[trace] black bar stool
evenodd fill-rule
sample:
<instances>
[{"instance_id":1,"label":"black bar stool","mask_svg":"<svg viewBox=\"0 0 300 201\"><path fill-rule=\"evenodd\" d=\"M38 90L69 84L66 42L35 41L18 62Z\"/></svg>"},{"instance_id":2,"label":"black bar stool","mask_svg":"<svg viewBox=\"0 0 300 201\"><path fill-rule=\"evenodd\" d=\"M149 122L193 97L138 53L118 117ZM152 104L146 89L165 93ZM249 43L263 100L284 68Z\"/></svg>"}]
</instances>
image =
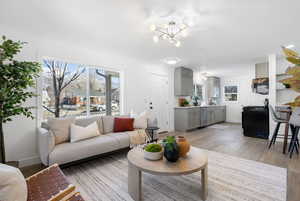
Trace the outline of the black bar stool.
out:
<instances>
[{"instance_id":1,"label":"black bar stool","mask_svg":"<svg viewBox=\"0 0 300 201\"><path fill-rule=\"evenodd\" d=\"M290 118L289 125L290 123L292 134L292 138L290 142L289 149L290 154L290 158L292 158L292 156L295 149L298 155L299 153L299 142L298 135L300 127L300 107L298 107L294 109Z\"/></svg>"},{"instance_id":2,"label":"black bar stool","mask_svg":"<svg viewBox=\"0 0 300 201\"><path fill-rule=\"evenodd\" d=\"M277 123L276 126L275 131L274 129L273 135L269 144L269 148L270 150L271 146L275 144L278 134L278 133L281 123L286 123L287 125L288 121L287 119L283 119L278 116L274 109L271 105L269 105L269 109L271 113L272 119Z\"/></svg>"}]
</instances>

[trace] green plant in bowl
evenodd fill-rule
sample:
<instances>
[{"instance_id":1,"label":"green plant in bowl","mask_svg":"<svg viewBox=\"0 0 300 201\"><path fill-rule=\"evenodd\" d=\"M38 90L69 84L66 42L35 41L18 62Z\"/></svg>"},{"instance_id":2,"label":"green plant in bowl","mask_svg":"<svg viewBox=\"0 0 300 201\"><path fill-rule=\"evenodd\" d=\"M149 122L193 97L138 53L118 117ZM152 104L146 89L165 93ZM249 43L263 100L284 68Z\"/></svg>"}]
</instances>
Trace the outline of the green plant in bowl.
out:
<instances>
[{"instance_id":1,"label":"green plant in bowl","mask_svg":"<svg viewBox=\"0 0 300 201\"><path fill-rule=\"evenodd\" d=\"M160 160L162 158L163 154L163 149L161 145L159 144L148 144L144 149L144 158L148 160L153 160L151 161Z\"/></svg>"},{"instance_id":2,"label":"green plant in bowl","mask_svg":"<svg viewBox=\"0 0 300 201\"><path fill-rule=\"evenodd\" d=\"M158 144L150 144L145 147L145 151L150 152L158 152L162 151L162 146Z\"/></svg>"}]
</instances>

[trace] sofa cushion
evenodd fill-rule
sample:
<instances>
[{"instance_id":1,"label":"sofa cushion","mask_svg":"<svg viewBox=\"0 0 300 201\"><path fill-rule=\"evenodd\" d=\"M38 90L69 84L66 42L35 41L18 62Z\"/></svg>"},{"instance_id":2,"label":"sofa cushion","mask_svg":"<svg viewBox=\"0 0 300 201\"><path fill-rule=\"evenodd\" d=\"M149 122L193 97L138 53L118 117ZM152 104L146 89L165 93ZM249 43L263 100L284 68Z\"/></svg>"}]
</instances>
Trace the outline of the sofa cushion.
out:
<instances>
[{"instance_id":1,"label":"sofa cushion","mask_svg":"<svg viewBox=\"0 0 300 201\"><path fill-rule=\"evenodd\" d=\"M94 122L89 125L85 127L80 126L73 124L71 124L70 131L70 142L73 143L82 140L94 137L101 135L100 134L97 123L95 120Z\"/></svg>"},{"instance_id":2,"label":"sofa cushion","mask_svg":"<svg viewBox=\"0 0 300 201\"><path fill-rule=\"evenodd\" d=\"M49 156L49 165L56 163L63 164L97 155L117 150L123 148L128 147L129 143L125 145L125 141L126 136L127 136L129 142L129 138L128 134L121 137L119 136L107 135L102 135L100 136L88 139L73 143L65 143L57 145L54 149Z\"/></svg>"},{"instance_id":3,"label":"sofa cushion","mask_svg":"<svg viewBox=\"0 0 300 201\"><path fill-rule=\"evenodd\" d=\"M110 136L114 138L118 142L120 150L122 148L124 148L129 147L130 145L130 138L128 134L128 132L119 132L117 133L110 133L106 134L106 136Z\"/></svg>"},{"instance_id":4,"label":"sofa cushion","mask_svg":"<svg viewBox=\"0 0 300 201\"><path fill-rule=\"evenodd\" d=\"M26 201L27 199L27 187L25 179L19 169L3 164L0 163L0 200L3 201Z\"/></svg>"},{"instance_id":5,"label":"sofa cushion","mask_svg":"<svg viewBox=\"0 0 300 201\"><path fill-rule=\"evenodd\" d=\"M113 132L114 128L114 118L116 117L110 116L104 116L102 117L103 129L103 133L105 134Z\"/></svg>"},{"instance_id":6,"label":"sofa cushion","mask_svg":"<svg viewBox=\"0 0 300 201\"><path fill-rule=\"evenodd\" d=\"M134 121L134 118L115 118L114 121L114 132L118 132L133 131L134 129L133 125Z\"/></svg>"},{"instance_id":7,"label":"sofa cushion","mask_svg":"<svg viewBox=\"0 0 300 201\"><path fill-rule=\"evenodd\" d=\"M91 124L96 121L98 126L99 131L102 135L103 133L103 127L102 120L101 116L93 116L89 117L79 118L75 120L75 124L82 127L85 127Z\"/></svg>"},{"instance_id":8,"label":"sofa cushion","mask_svg":"<svg viewBox=\"0 0 300 201\"><path fill-rule=\"evenodd\" d=\"M50 118L47 123L49 127L49 131L50 129L53 133L55 137L55 143L56 145L59 144L66 142L68 142L70 139L70 125L75 122L75 118L71 117L69 118Z\"/></svg>"}]
</instances>

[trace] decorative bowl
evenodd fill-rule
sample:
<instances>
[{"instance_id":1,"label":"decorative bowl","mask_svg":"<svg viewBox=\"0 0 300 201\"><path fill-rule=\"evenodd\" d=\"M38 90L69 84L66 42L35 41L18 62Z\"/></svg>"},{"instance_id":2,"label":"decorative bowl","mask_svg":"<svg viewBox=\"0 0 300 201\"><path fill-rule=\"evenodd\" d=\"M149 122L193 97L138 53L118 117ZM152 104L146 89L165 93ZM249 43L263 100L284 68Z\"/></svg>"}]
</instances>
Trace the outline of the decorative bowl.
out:
<instances>
[{"instance_id":1,"label":"decorative bowl","mask_svg":"<svg viewBox=\"0 0 300 201\"><path fill-rule=\"evenodd\" d=\"M159 160L163 157L163 153L164 153L163 149L159 152L149 152L145 150L144 151L144 158L148 160L153 160L151 161Z\"/></svg>"}]
</instances>

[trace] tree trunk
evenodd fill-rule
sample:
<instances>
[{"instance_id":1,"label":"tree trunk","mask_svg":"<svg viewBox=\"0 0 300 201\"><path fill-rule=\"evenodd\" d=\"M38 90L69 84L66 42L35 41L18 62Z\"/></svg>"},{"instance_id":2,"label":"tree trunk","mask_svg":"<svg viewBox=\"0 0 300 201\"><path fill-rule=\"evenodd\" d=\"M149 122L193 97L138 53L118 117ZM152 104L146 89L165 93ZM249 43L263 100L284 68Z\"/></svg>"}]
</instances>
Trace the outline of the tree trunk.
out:
<instances>
[{"instance_id":1,"label":"tree trunk","mask_svg":"<svg viewBox=\"0 0 300 201\"><path fill-rule=\"evenodd\" d=\"M60 95L56 96L55 97L55 116L56 118L60 117Z\"/></svg>"},{"instance_id":2,"label":"tree trunk","mask_svg":"<svg viewBox=\"0 0 300 201\"><path fill-rule=\"evenodd\" d=\"M5 153L4 140L3 125L2 119L0 119L0 153L1 151L0 156L0 163L5 163Z\"/></svg>"}]
</instances>

